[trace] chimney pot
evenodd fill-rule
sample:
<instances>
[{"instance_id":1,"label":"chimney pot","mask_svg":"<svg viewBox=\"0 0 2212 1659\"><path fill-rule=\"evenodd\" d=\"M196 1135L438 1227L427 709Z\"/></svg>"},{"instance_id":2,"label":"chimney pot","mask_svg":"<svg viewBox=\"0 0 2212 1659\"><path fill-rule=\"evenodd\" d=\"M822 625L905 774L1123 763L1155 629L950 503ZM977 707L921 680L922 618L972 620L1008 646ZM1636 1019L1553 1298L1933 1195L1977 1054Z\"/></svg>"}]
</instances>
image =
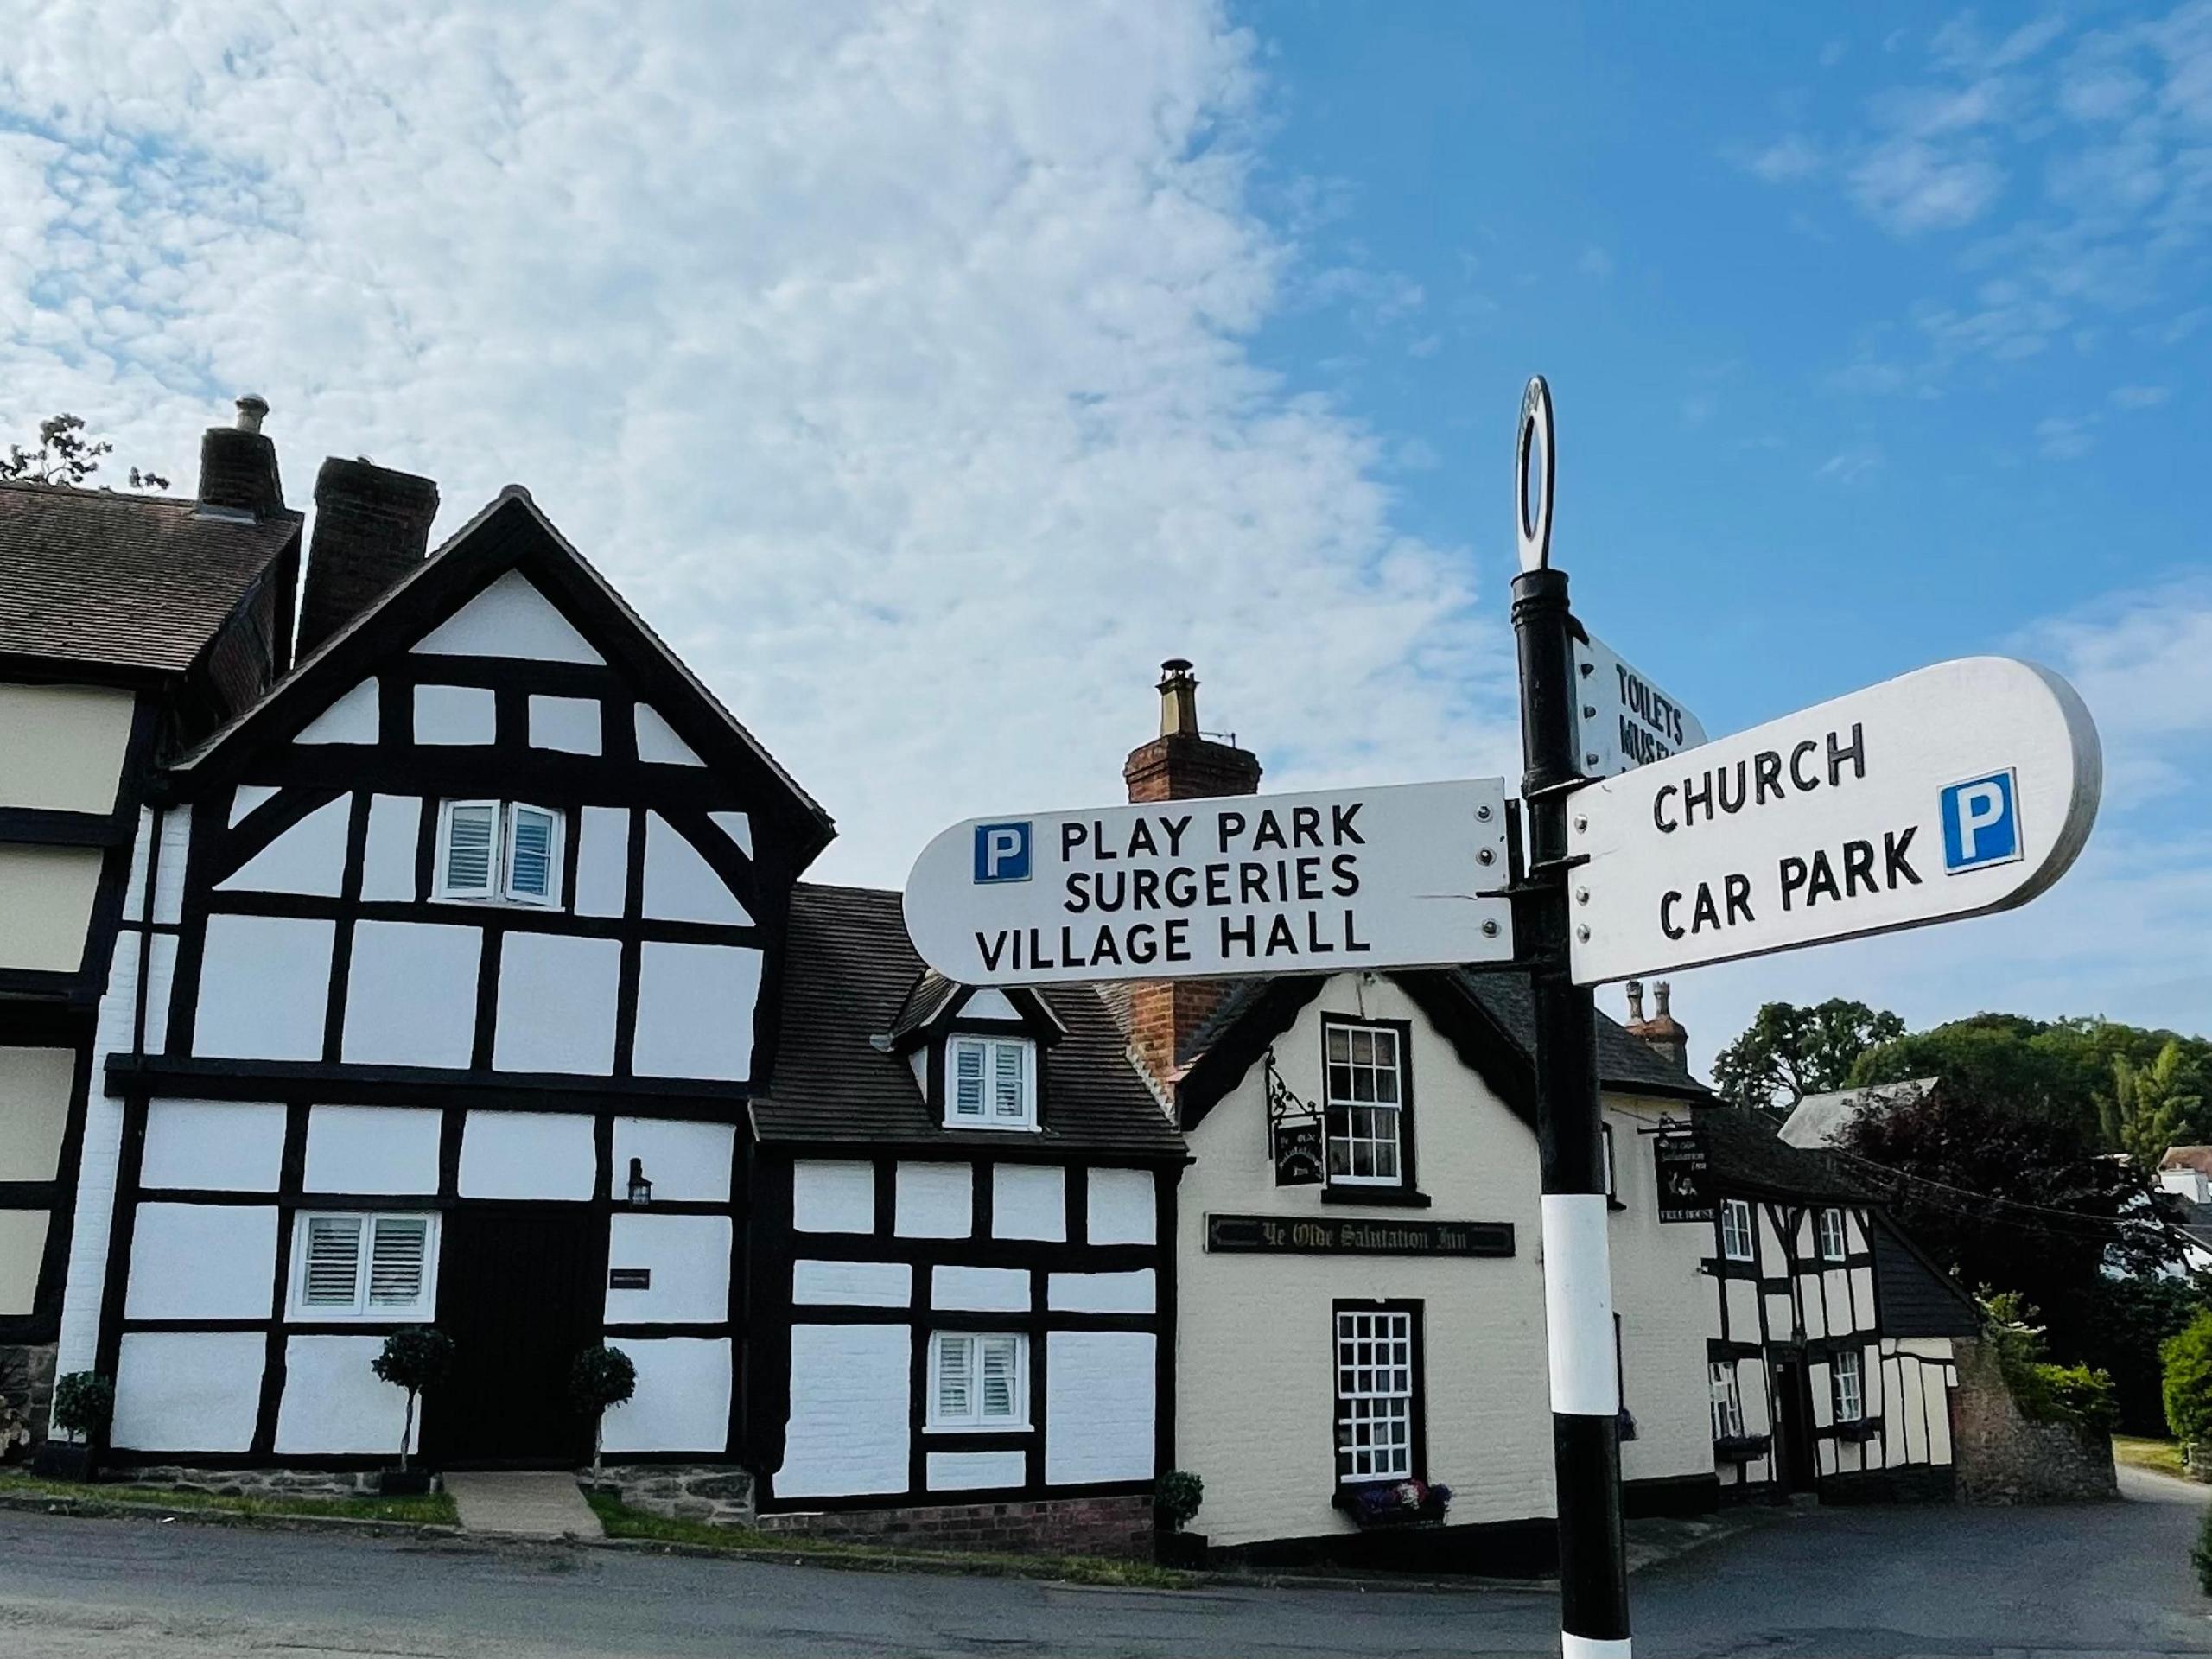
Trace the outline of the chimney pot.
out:
<instances>
[{"instance_id":1,"label":"chimney pot","mask_svg":"<svg viewBox=\"0 0 2212 1659\"><path fill-rule=\"evenodd\" d=\"M1626 982L1625 988L1630 1022L1642 1023L1645 1018L1643 1005L1643 985L1640 980L1631 979Z\"/></svg>"},{"instance_id":2,"label":"chimney pot","mask_svg":"<svg viewBox=\"0 0 2212 1659\"><path fill-rule=\"evenodd\" d=\"M282 486L273 442L260 429L269 405L254 393L235 399L238 414L233 426L212 426L203 432L197 499L202 511L212 510L218 516L245 516L262 521L284 511Z\"/></svg>"},{"instance_id":3,"label":"chimney pot","mask_svg":"<svg viewBox=\"0 0 2212 1659\"><path fill-rule=\"evenodd\" d=\"M363 460L327 459L316 476L316 512L305 575L299 624L298 653L304 656L353 621L423 561L440 495L434 480L378 467Z\"/></svg>"},{"instance_id":4,"label":"chimney pot","mask_svg":"<svg viewBox=\"0 0 2212 1659\"><path fill-rule=\"evenodd\" d=\"M267 401L257 394L247 392L234 400L237 410L236 430L258 435L270 407Z\"/></svg>"},{"instance_id":5,"label":"chimney pot","mask_svg":"<svg viewBox=\"0 0 2212 1659\"><path fill-rule=\"evenodd\" d=\"M1162 663L1162 677L1158 686L1162 700L1160 733L1162 737L1179 735L1198 736L1196 707L1197 681L1191 672L1192 663L1180 658L1167 659Z\"/></svg>"}]
</instances>

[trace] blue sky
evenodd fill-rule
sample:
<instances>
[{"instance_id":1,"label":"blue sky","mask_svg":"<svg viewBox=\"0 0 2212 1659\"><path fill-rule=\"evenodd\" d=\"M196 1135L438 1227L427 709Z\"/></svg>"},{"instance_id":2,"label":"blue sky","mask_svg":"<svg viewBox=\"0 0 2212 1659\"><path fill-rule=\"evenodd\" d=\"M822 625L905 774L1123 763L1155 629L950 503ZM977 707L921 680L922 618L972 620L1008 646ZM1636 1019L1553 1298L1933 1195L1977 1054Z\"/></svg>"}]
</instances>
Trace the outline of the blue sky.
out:
<instances>
[{"instance_id":1,"label":"blue sky","mask_svg":"<svg viewBox=\"0 0 2212 1659\"><path fill-rule=\"evenodd\" d=\"M1207 725L1236 729L1282 790L1518 770L1505 616L1510 435L1522 378L1548 374L1560 414L1558 551L1589 624L1723 733L1949 655L2004 649L2047 659L2082 686L2106 736L2110 781L2097 836L2062 887L2018 915L1688 975L1675 999L1701 1064L1765 996L1858 995L1923 1022L1992 1007L2206 1027L2211 1000L2212 570L2208 570L2206 353L2212 349L2212 0L1962 14L1898 7L1589 8L1120 0L701 0L608 15L452 0L396 29L383 8L289 0L115 0L39 12L0 66L0 439L69 408L117 439L118 461L191 479L198 429L257 390L298 504L322 454L363 455L439 479L445 531L519 480L840 821L822 876L894 886L928 835L953 818L1115 799L1122 755L1153 729L1157 662L1195 658Z\"/></svg>"}]
</instances>

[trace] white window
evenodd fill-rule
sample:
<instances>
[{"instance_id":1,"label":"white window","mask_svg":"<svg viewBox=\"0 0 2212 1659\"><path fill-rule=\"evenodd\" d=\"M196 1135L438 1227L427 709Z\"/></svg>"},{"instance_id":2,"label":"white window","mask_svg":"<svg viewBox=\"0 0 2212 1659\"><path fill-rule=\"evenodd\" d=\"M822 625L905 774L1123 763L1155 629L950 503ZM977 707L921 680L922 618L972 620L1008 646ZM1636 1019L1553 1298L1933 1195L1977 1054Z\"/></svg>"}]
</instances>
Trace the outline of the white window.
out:
<instances>
[{"instance_id":1,"label":"white window","mask_svg":"<svg viewBox=\"0 0 2212 1659\"><path fill-rule=\"evenodd\" d=\"M1027 1337L1021 1334L938 1332L930 1338L931 1389L928 1425L931 1430L1005 1430L1027 1427Z\"/></svg>"},{"instance_id":2,"label":"white window","mask_svg":"<svg viewBox=\"0 0 2212 1659\"><path fill-rule=\"evenodd\" d=\"M1747 1262L1755 1260L1752 1211L1748 1201L1738 1198L1723 1199L1720 1213L1720 1229L1723 1256L1726 1260Z\"/></svg>"},{"instance_id":3,"label":"white window","mask_svg":"<svg viewBox=\"0 0 2212 1659\"><path fill-rule=\"evenodd\" d=\"M956 1036L948 1044L946 1123L949 1127L1027 1128L1036 1126L1034 1048L1027 1039Z\"/></svg>"},{"instance_id":4,"label":"white window","mask_svg":"<svg viewBox=\"0 0 2212 1659\"><path fill-rule=\"evenodd\" d=\"M1332 1184L1398 1185L1403 1184L1402 1131L1404 1071L1399 1033L1393 1027L1332 1024L1325 1026L1328 1179Z\"/></svg>"},{"instance_id":5,"label":"white window","mask_svg":"<svg viewBox=\"0 0 2212 1659\"><path fill-rule=\"evenodd\" d=\"M1817 1223L1819 1250L1822 1260L1839 1262L1845 1261L1847 1255L1847 1234L1843 1212L1838 1208L1827 1208L1819 1211Z\"/></svg>"},{"instance_id":6,"label":"white window","mask_svg":"<svg viewBox=\"0 0 2212 1659\"><path fill-rule=\"evenodd\" d=\"M365 1319L397 1321L427 1320L434 1315L437 1217L427 1213L316 1213L299 1214L296 1223L291 1318L301 1320Z\"/></svg>"},{"instance_id":7,"label":"white window","mask_svg":"<svg viewBox=\"0 0 2212 1659\"><path fill-rule=\"evenodd\" d=\"M1857 1350L1838 1351L1832 1358L1831 1375L1834 1421L1838 1423L1858 1422L1863 1416L1861 1355Z\"/></svg>"},{"instance_id":8,"label":"white window","mask_svg":"<svg viewBox=\"0 0 2212 1659\"><path fill-rule=\"evenodd\" d=\"M560 899L563 834L562 815L548 809L518 803L481 801L447 801L442 809L434 892L441 900L499 900L532 906L557 906Z\"/></svg>"},{"instance_id":9,"label":"white window","mask_svg":"<svg viewBox=\"0 0 2212 1659\"><path fill-rule=\"evenodd\" d=\"M1737 1367L1733 1361L1712 1362L1709 1366L1712 1429L1715 1440L1741 1437L1745 1433Z\"/></svg>"},{"instance_id":10,"label":"white window","mask_svg":"<svg viewBox=\"0 0 2212 1659\"><path fill-rule=\"evenodd\" d=\"M1414 1474L1413 1451L1414 1313L1404 1308L1339 1312L1336 1314L1337 1423L1338 1474L1340 1484L1408 1478Z\"/></svg>"}]
</instances>

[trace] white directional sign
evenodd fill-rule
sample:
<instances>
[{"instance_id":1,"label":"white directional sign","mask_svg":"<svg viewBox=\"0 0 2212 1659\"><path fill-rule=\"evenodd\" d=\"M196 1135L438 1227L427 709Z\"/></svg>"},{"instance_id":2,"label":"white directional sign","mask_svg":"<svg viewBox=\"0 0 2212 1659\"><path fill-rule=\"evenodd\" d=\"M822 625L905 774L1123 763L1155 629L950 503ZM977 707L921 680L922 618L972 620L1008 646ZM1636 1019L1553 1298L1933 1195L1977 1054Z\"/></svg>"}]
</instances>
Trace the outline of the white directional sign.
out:
<instances>
[{"instance_id":1,"label":"white directional sign","mask_svg":"<svg viewBox=\"0 0 2212 1659\"><path fill-rule=\"evenodd\" d=\"M1986 656L1941 664L1575 791L1567 799L1571 851L1588 857L1573 874L1572 977L1593 983L2011 908L2044 891L2070 865L2089 834L2101 792L2101 752L2091 717L2073 689L2047 669Z\"/></svg>"},{"instance_id":2,"label":"white directional sign","mask_svg":"<svg viewBox=\"0 0 2212 1659\"><path fill-rule=\"evenodd\" d=\"M1583 771L1593 776L1615 775L1703 744L1708 740L1700 721L1676 699L1657 689L1648 677L1592 634L1574 645L1578 725Z\"/></svg>"},{"instance_id":3,"label":"white directional sign","mask_svg":"<svg viewBox=\"0 0 2212 1659\"><path fill-rule=\"evenodd\" d=\"M1243 976L1509 961L1513 949L1508 900L1492 895L1508 885L1503 780L1492 779L1307 793L1198 799L966 821L939 834L921 853L908 879L904 907L908 932L923 959L955 982L979 986L1195 976Z\"/></svg>"}]
</instances>

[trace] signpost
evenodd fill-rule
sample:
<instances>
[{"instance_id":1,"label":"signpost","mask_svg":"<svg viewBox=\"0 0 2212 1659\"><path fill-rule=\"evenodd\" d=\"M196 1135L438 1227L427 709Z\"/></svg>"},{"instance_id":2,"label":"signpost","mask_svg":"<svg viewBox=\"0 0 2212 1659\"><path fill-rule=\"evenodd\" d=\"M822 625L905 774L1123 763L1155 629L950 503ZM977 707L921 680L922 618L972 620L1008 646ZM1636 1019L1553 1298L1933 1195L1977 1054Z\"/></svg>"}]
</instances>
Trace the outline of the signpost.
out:
<instances>
[{"instance_id":1,"label":"signpost","mask_svg":"<svg viewBox=\"0 0 2212 1659\"><path fill-rule=\"evenodd\" d=\"M1582 770L1591 776L1611 776L1656 761L1707 741L1702 724L1685 706L1578 624L1574 654L1578 690L1578 715Z\"/></svg>"},{"instance_id":2,"label":"signpost","mask_svg":"<svg viewBox=\"0 0 2212 1659\"><path fill-rule=\"evenodd\" d=\"M1610 981L2011 908L2050 887L2082 849L2095 816L2101 771L2096 732L2076 693L2047 669L1986 656L1937 664L1574 791L1567 800L1573 850L1586 861L1576 874L1573 965L1578 984Z\"/></svg>"},{"instance_id":3,"label":"signpost","mask_svg":"<svg viewBox=\"0 0 2212 1659\"><path fill-rule=\"evenodd\" d=\"M957 983L1000 986L1185 976L1236 976L1510 962L1514 950L1508 878L1504 781L1493 779L1180 801L963 822L933 838L915 862L904 897L906 927L922 957Z\"/></svg>"}]
</instances>

